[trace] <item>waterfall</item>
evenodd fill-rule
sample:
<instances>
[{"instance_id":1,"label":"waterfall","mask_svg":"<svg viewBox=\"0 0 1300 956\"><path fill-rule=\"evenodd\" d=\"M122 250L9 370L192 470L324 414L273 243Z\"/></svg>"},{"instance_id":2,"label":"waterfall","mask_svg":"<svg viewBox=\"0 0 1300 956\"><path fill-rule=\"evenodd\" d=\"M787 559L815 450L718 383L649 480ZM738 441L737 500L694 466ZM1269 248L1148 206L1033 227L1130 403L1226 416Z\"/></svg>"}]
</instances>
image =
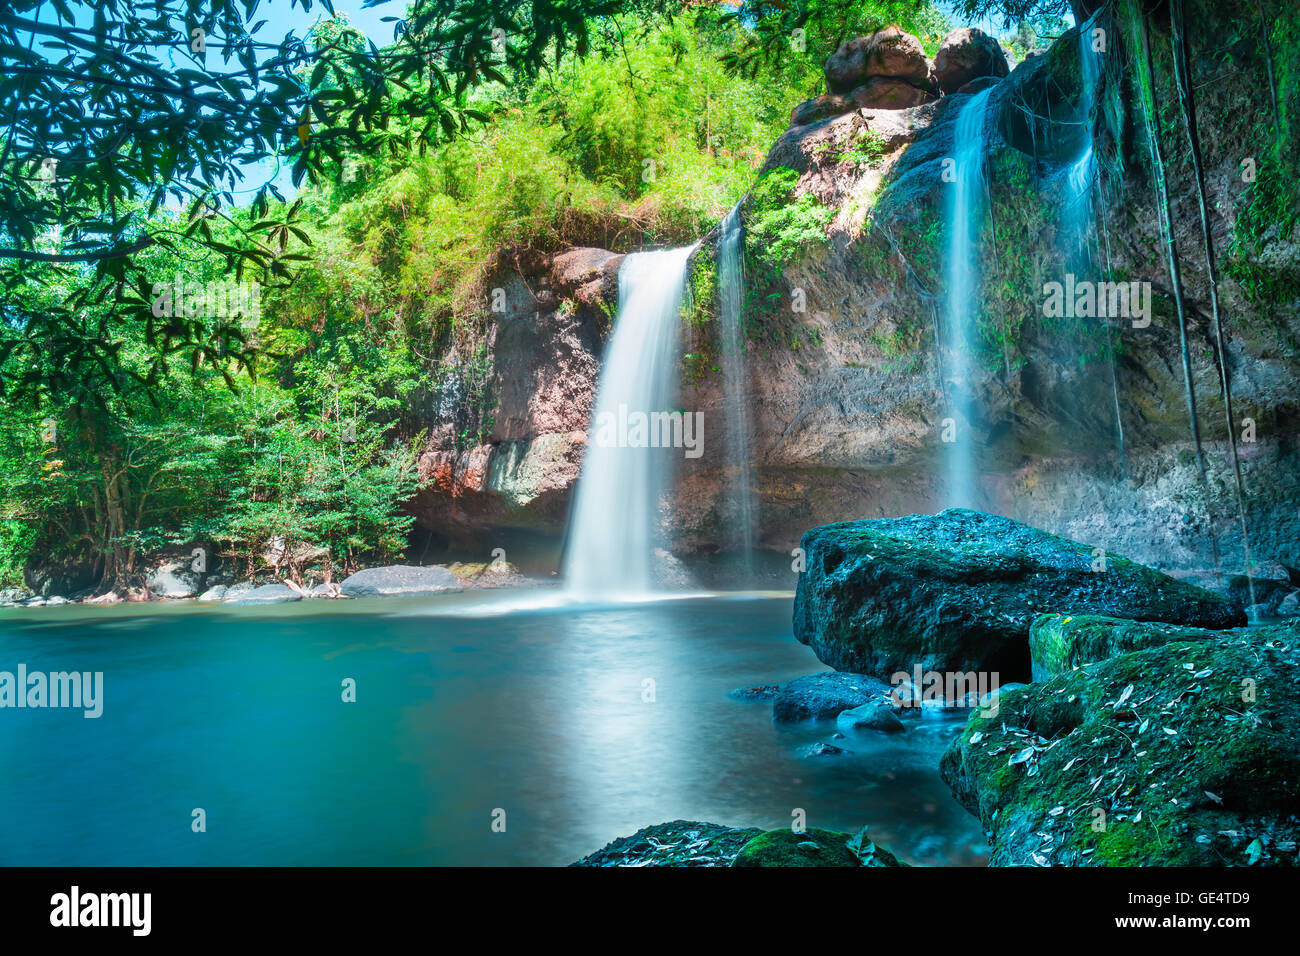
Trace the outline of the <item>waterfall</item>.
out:
<instances>
[{"instance_id":1,"label":"waterfall","mask_svg":"<svg viewBox=\"0 0 1300 956\"><path fill-rule=\"evenodd\" d=\"M660 495L667 485L679 449L652 446L647 432L636 433L636 417L665 412L672 407L678 384L680 316L688 258L694 246L626 256L619 271L619 300L617 314L599 376L597 398L577 490L565 567L566 585L579 598L637 599L653 592L652 559Z\"/></svg>"},{"instance_id":2,"label":"waterfall","mask_svg":"<svg viewBox=\"0 0 1300 956\"><path fill-rule=\"evenodd\" d=\"M755 510L755 497L750 464L748 406L749 398L741 320L744 280L741 253L742 228L739 202L722 221L717 250L722 356L728 441L727 448L729 471L733 481L730 504L738 533L733 543L743 553L745 573L751 572Z\"/></svg>"},{"instance_id":3,"label":"waterfall","mask_svg":"<svg viewBox=\"0 0 1300 956\"><path fill-rule=\"evenodd\" d=\"M954 151L955 179L951 184L948 217L950 228L947 268L947 289L948 415L953 421L945 424L943 440L950 445L947 463L947 494L950 507L975 507L975 459L973 439L974 398L971 380L972 354L977 344L975 320L977 314L976 249L984 197L984 122L991 87L970 96L958 114L955 125Z\"/></svg>"},{"instance_id":4,"label":"waterfall","mask_svg":"<svg viewBox=\"0 0 1300 956\"><path fill-rule=\"evenodd\" d=\"M1084 274L1080 277L1095 281L1098 272L1090 254L1089 235L1095 230L1097 211L1094 207L1093 192L1098 185L1094 141L1094 115L1101 72L1101 54L1093 48L1092 30L1100 15L1100 11L1080 26L1077 37L1080 62L1081 91L1077 109L1084 131L1084 141L1078 157L1067 170L1062 219L1062 247L1067 269L1075 269ZM1098 319L1104 326L1106 335L1105 344L1107 369L1109 373L1117 455L1121 474L1126 472L1124 438L1111 326L1104 317ZM1105 255L1108 274L1110 266L1108 248Z\"/></svg>"},{"instance_id":5,"label":"waterfall","mask_svg":"<svg viewBox=\"0 0 1300 956\"><path fill-rule=\"evenodd\" d=\"M1081 93L1077 109L1084 128L1084 143L1079 156L1068 169L1063 222L1064 232L1079 242L1079 261L1084 264L1088 259L1088 234L1093 219L1092 192L1096 170L1093 131L1093 115L1100 72L1100 55L1093 49L1090 25L1095 18L1080 26L1078 37L1080 63Z\"/></svg>"}]
</instances>

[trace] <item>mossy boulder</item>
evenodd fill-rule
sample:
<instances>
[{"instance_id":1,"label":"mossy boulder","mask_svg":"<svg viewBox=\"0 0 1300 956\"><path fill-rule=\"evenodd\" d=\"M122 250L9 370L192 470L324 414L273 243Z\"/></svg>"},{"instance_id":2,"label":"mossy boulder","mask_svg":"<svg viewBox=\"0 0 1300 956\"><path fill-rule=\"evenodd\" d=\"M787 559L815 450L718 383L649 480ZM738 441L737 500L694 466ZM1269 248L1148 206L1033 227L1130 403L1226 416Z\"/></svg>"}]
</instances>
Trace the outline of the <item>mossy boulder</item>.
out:
<instances>
[{"instance_id":1,"label":"mossy boulder","mask_svg":"<svg viewBox=\"0 0 1300 956\"><path fill-rule=\"evenodd\" d=\"M940 770L960 802L978 816L990 838L990 865L1295 865L1300 832L1300 691L1295 680L1300 664L1300 622L1152 646L1064 673L1045 681L1002 693L995 718L976 712L942 758Z\"/></svg>"},{"instance_id":2,"label":"mossy boulder","mask_svg":"<svg viewBox=\"0 0 1300 956\"><path fill-rule=\"evenodd\" d=\"M1142 622L1098 615L1074 615L1046 614L1038 617L1031 626L1029 640L1033 680L1040 681L1084 665L1109 659L1120 654L1179 641L1187 642L1212 639L1224 636L1224 631L1149 622Z\"/></svg>"},{"instance_id":3,"label":"mossy boulder","mask_svg":"<svg viewBox=\"0 0 1300 956\"><path fill-rule=\"evenodd\" d=\"M584 867L645 866L712 867L731 865L737 854L749 841L764 832L757 828L734 828L706 822L678 820L645 827L630 836L619 838L571 865Z\"/></svg>"},{"instance_id":4,"label":"mossy boulder","mask_svg":"<svg viewBox=\"0 0 1300 956\"><path fill-rule=\"evenodd\" d=\"M1120 557L1001 517L964 509L951 509L938 514L838 523L809 530L802 538L806 566L798 581L794 610L794 635L835 670L887 676L920 665L924 671L997 671L1003 683L1030 677L1029 630L1041 613L1094 614L1218 629L1246 624L1243 610L1228 600Z\"/></svg>"},{"instance_id":5,"label":"mossy boulder","mask_svg":"<svg viewBox=\"0 0 1300 956\"><path fill-rule=\"evenodd\" d=\"M804 832L796 833L788 828L764 832L756 836L743 846L732 865L738 867L859 867L863 866L894 867L905 866L893 854L861 837L856 853L849 844L856 839L847 833L808 827Z\"/></svg>"}]
</instances>

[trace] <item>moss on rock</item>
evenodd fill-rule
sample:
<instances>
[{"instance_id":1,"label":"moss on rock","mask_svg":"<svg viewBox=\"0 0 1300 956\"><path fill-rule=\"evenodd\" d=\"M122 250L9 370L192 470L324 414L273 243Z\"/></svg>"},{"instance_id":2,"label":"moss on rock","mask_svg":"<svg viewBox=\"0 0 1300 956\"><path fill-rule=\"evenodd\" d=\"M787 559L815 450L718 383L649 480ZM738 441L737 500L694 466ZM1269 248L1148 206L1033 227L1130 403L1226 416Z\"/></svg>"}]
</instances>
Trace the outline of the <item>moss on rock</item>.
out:
<instances>
[{"instance_id":1,"label":"moss on rock","mask_svg":"<svg viewBox=\"0 0 1300 956\"><path fill-rule=\"evenodd\" d=\"M974 714L941 761L940 770L960 802L979 817L991 839L990 865L1294 865L1300 830L1300 692L1294 679L1300 662L1300 622L1147 647L1002 694L997 715ZM1156 625L1151 641L1165 636Z\"/></svg>"},{"instance_id":2,"label":"moss on rock","mask_svg":"<svg viewBox=\"0 0 1300 956\"><path fill-rule=\"evenodd\" d=\"M892 853L867 841L866 846L855 853L848 847L853 837L845 833L817 828L809 828L798 834L787 828L763 832L745 844L736 857L733 866L740 867L844 867L877 866L892 867L905 866Z\"/></svg>"}]
</instances>

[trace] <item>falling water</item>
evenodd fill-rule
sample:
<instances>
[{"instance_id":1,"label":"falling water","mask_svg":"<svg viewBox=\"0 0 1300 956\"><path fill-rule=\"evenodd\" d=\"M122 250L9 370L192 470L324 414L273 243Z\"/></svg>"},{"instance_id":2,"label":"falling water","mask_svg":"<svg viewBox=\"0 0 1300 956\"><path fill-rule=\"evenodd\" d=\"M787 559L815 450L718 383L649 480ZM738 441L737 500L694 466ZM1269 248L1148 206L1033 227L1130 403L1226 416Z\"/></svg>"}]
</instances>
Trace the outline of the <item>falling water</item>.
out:
<instances>
[{"instance_id":1,"label":"falling water","mask_svg":"<svg viewBox=\"0 0 1300 956\"><path fill-rule=\"evenodd\" d=\"M1091 258L1089 238L1097 222L1092 193L1097 184L1094 138L1095 109L1101 72L1101 55L1094 47L1092 33L1099 13L1081 26L1078 33L1081 87L1077 111L1083 126L1084 136L1080 154L1067 170L1061 233L1068 267L1083 273L1080 278L1095 279L1097 271ZM1117 455L1121 472L1126 472L1124 438L1110 324L1102 317L1106 335L1106 359L1110 380ZM1109 255L1107 250L1107 267L1109 271Z\"/></svg>"},{"instance_id":2,"label":"falling water","mask_svg":"<svg viewBox=\"0 0 1300 956\"><path fill-rule=\"evenodd\" d=\"M950 507L975 507L975 467L971 425L974 415L974 400L970 378L972 354L975 346L976 286L977 265L975 257L983 195L984 137L985 112L990 88L970 96L957 115L955 132L955 180L950 191L947 304L948 400L954 434L942 436L949 444L947 493Z\"/></svg>"},{"instance_id":3,"label":"falling water","mask_svg":"<svg viewBox=\"0 0 1300 956\"><path fill-rule=\"evenodd\" d=\"M619 274L619 307L599 378L596 405L579 480L565 565L565 580L570 591L581 598L634 599L653 592L652 561L659 501L681 449L625 446L634 442L599 442L597 424L603 421L627 422L629 415L671 409L678 379L680 313L688 258L694 247L679 249L633 254L624 259Z\"/></svg>"},{"instance_id":4,"label":"falling water","mask_svg":"<svg viewBox=\"0 0 1300 956\"><path fill-rule=\"evenodd\" d=\"M751 474L748 411L748 389L743 337L740 326L744 276L741 254L742 227L740 217L740 203L722 221L717 249L723 366L728 440L727 448L729 469L734 481L730 496L738 534L734 544L741 549L747 575L752 569L755 497Z\"/></svg>"},{"instance_id":5,"label":"falling water","mask_svg":"<svg viewBox=\"0 0 1300 956\"><path fill-rule=\"evenodd\" d=\"M1084 130L1083 146L1078 157L1068 169L1063 222L1063 232L1079 244L1079 257L1081 262L1087 260L1088 238L1093 219L1092 191L1096 170L1093 133L1093 115L1100 72L1099 53L1093 50L1090 21L1081 27L1078 34L1081 82L1081 90L1078 111Z\"/></svg>"}]
</instances>

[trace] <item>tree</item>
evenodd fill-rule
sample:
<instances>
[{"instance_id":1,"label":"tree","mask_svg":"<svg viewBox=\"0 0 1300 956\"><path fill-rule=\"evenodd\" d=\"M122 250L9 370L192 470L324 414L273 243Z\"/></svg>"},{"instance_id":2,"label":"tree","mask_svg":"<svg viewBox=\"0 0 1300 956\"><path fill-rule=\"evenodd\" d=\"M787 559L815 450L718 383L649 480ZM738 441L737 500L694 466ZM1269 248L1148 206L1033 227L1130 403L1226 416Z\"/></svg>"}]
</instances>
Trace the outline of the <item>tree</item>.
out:
<instances>
[{"instance_id":1,"label":"tree","mask_svg":"<svg viewBox=\"0 0 1300 956\"><path fill-rule=\"evenodd\" d=\"M309 239L296 204L287 204L271 181L258 186L247 215L237 214L235 192L250 167L280 157L291 161L294 183L322 178L338 167L348 150L365 154L422 147L453 138L486 117L463 104L467 89L486 82L505 82L505 71L534 72L550 57L586 52L590 18L612 14L618 0L414 0L404 19L394 18L395 42L381 49L343 26L273 42L260 37L266 21L255 19L260 0L213 0L206 8L189 0L98 0L91 11L57 0L12 0L0 14L0 287L0 392L56 393L92 369L118 387L126 374L118 360L125 323L138 323L153 354L140 382L156 386L169 358L183 353L193 365L252 370L254 357L238 324L154 313L156 294L140 253L159 245L186 255L216 252L237 280L286 282ZM64 286L68 294L40 312L23 308L23 287ZM306 13L313 0L292 0ZM185 213L160 216L171 204ZM317 4L333 15L329 0Z\"/></svg>"}]
</instances>

